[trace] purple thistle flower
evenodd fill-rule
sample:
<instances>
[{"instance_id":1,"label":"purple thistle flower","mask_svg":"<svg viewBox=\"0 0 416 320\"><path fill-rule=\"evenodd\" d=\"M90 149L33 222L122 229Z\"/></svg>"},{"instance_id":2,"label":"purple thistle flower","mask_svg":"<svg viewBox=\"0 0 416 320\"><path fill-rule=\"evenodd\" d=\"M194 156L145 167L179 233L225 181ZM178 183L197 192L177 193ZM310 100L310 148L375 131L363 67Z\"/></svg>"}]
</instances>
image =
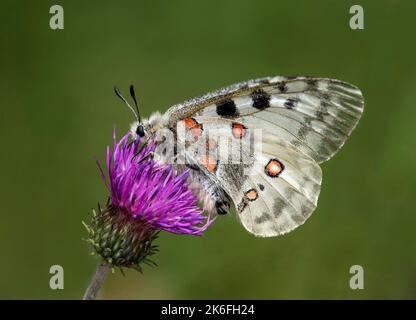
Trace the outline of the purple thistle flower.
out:
<instances>
[{"instance_id":1,"label":"purple thistle flower","mask_svg":"<svg viewBox=\"0 0 416 320\"><path fill-rule=\"evenodd\" d=\"M115 130L113 150L107 147L106 163L107 175L97 161L103 179L110 193L109 200L105 208L99 207L98 213L94 211L90 225L84 224L89 234L88 240L92 245L96 253L102 257L108 265L122 267L131 267L141 271L141 263L155 265L148 257L154 254L158 249L152 243L160 230L178 234L201 236L213 220L203 215L203 211L198 208L197 204L198 200L192 193L187 182L188 171L175 175L172 165L160 165L153 160L152 153L156 147L152 141L140 147L140 140L129 142L130 134L125 135L120 141L116 140Z\"/></svg>"},{"instance_id":2,"label":"purple thistle flower","mask_svg":"<svg viewBox=\"0 0 416 320\"><path fill-rule=\"evenodd\" d=\"M162 230L173 233L182 234L202 235L211 222L196 205L198 201L189 188L187 182L188 170L175 177L172 165L160 166L152 159L151 154L155 148L155 144L150 142L138 151L139 139L129 143L130 134L125 135L118 143L114 132L114 146L112 152L108 146L106 160L108 175L108 180L100 166L102 175L111 194L111 201L112 205L121 209L128 215L135 219L139 220L150 228L156 230Z\"/></svg>"}]
</instances>

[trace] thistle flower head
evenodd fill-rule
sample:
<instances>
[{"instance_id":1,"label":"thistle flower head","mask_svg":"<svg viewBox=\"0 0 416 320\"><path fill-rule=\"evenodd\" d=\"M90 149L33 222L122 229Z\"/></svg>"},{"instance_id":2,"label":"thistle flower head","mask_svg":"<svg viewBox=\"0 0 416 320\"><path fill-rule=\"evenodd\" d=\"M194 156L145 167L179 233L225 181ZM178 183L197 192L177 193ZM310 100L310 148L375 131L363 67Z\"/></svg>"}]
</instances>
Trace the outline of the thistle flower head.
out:
<instances>
[{"instance_id":1,"label":"thistle flower head","mask_svg":"<svg viewBox=\"0 0 416 320\"><path fill-rule=\"evenodd\" d=\"M154 143L150 142L138 152L139 140L128 143L130 133L126 135L117 143L114 133L114 148L112 152L107 146L107 158L108 180L105 179L110 191L112 205L124 210L126 214L137 220L140 220L151 228L178 234L184 234L201 235L208 225L202 211L197 206L197 200L188 187L187 181L188 171L176 176L171 165L163 166L159 165L153 160L151 155L155 148Z\"/></svg>"},{"instance_id":2,"label":"thistle flower head","mask_svg":"<svg viewBox=\"0 0 416 320\"><path fill-rule=\"evenodd\" d=\"M95 251L103 257L105 261L116 266L132 267L140 269L139 263L147 261L147 257L155 252L157 248L151 244L157 233L161 230L177 234L190 235L201 235L211 223L210 218L203 215L203 211L197 207L197 199L190 190L187 183L188 171L175 175L172 165L159 165L153 159L152 154L155 148L155 144L150 142L140 147L140 139L129 142L130 134L126 135L118 142L114 130L114 145L112 150L107 146L106 164L107 176L98 162L103 179L110 193L109 202L106 207L95 213L91 223L87 228L90 235L89 241L93 244Z\"/></svg>"}]
</instances>

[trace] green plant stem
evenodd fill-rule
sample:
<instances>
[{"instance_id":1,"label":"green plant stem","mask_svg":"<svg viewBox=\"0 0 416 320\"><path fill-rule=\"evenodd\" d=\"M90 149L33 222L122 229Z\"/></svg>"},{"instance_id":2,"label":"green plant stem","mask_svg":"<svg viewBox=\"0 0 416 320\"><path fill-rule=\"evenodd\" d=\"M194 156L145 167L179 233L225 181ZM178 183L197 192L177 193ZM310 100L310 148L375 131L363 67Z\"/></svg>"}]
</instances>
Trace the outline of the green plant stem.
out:
<instances>
[{"instance_id":1,"label":"green plant stem","mask_svg":"<svg viewBox=\"0 0 416 320\"><path fill-rule=\"evenodd\" d=\"M111 268L108 264L99 264L97 267L96 271L83 297L83 300L95 300Z\"/></svg>"}]
</instances>

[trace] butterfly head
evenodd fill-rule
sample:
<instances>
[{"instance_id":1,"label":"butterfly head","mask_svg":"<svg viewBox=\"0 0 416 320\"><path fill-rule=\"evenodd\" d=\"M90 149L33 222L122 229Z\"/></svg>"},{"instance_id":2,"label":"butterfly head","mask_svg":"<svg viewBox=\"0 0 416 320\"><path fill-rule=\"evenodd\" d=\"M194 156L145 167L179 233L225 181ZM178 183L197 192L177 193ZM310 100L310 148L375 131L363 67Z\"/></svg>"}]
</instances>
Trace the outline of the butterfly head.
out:
<instances>
[{"instance_id":1,"label":"butterfly head","mask_svg":"<svg viewBox=\"0 0 416 320\"><path fill-rule=\"evenodd\" d=\"M134 138L142 138L148 135L147 134L146 130L147 131L144 124L141 119L137 102L133 85L130 85L130 94L134 102L135 109L128 102L122 95L119 89L115 85L114 90L116 94L134 114L137 121L134 122L131 127L131 131Z\"/></svg>"},{"instance_id":2,"label":"butterfly head","mask_svg":"<svg viewBox=\"0 0 416 320\"><path fill-rule=\"evenodd\" d=\"M143 119L143 121L136 121L131 124L130 131L132 135L135 139L137 138L141 139L142 138L146 140L152 135L159 129L163 126L162 119L162 115L158 112L156 112L151 115L149 119Z\"/></svg>"},{"instance_id":3,"label":"butterfly head","mask_svg":"<svg viewBox=\"0 0 416 320\"><path fill-rule=\"evenodd\" d=\"M145 136L145 132L144 127L142 123L139 123L137 126L136 131L135 129L135 134L139 137L141 138Z\"/></svg>"},{"instance_id":4,"label":"butterfly head","mask_svg":"<svg viewBox=\"0 0 416 320\"><path fill-rule=\"evenodd\" d=\"M136 121L131 124L130 129L131 134L134 139L147 139L149 135L148 131L145 126L144 123L137 121Z\"/></svg>"}]
</instances>

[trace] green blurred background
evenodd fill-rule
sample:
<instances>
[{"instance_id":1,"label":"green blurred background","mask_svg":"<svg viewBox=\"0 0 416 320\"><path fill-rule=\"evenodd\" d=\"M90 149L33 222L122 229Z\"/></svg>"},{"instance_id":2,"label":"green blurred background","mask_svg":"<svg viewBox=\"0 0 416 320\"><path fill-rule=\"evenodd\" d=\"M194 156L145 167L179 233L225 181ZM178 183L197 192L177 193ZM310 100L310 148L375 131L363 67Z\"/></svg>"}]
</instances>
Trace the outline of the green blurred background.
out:
<instances>
[{"instance_id":1,"label":"green blurred background","mask_svg":"<svg viewBox=\"0 0 416 320\"><path fill-rule=\"evenodd\" d=\"M154 259L161 265L156 269L146 268L144 275L129 271L124 278L119 272L110 276L102 292L101 298L154 299L232 298L239 299L335 298L416 298L416 246L415 239L416 211L414 205L416 182L415 122L416 114L416 46L414 41L416 1L359 1L365 11L365 30L349 29L349 9L356 1L122 1L2 1L0 7L1 178L0 269L0 298L80 299L98 261L89 255L89 246L80 239L86 235L81 222L98 201L104 201L107 194L94 161L94 155L103 161L105 146L110 143L113 126L121 133L127 129L132 116L113 94L112 87L117 83L126 93L129 83L136 83L143 116L156 110L165 111L170 105L228 84L262 76L303 74L336 78L359 85L367 101L363 118L345 146L331 161L323 164L324 180L318 208L305 225L283 237L264 239L252 237L239 225L233 215L220 217L202 238L196 238L163 234L158 242L162 251ZM49 29L49 7L54 4L63 5L65 12L65 30ZM65 290L49 289L49 267L55 264L63 265L65 272ZM349 267L356 264L363 265L365 272L365 290L349 289Z\"/></svg>"}]
</instances>

